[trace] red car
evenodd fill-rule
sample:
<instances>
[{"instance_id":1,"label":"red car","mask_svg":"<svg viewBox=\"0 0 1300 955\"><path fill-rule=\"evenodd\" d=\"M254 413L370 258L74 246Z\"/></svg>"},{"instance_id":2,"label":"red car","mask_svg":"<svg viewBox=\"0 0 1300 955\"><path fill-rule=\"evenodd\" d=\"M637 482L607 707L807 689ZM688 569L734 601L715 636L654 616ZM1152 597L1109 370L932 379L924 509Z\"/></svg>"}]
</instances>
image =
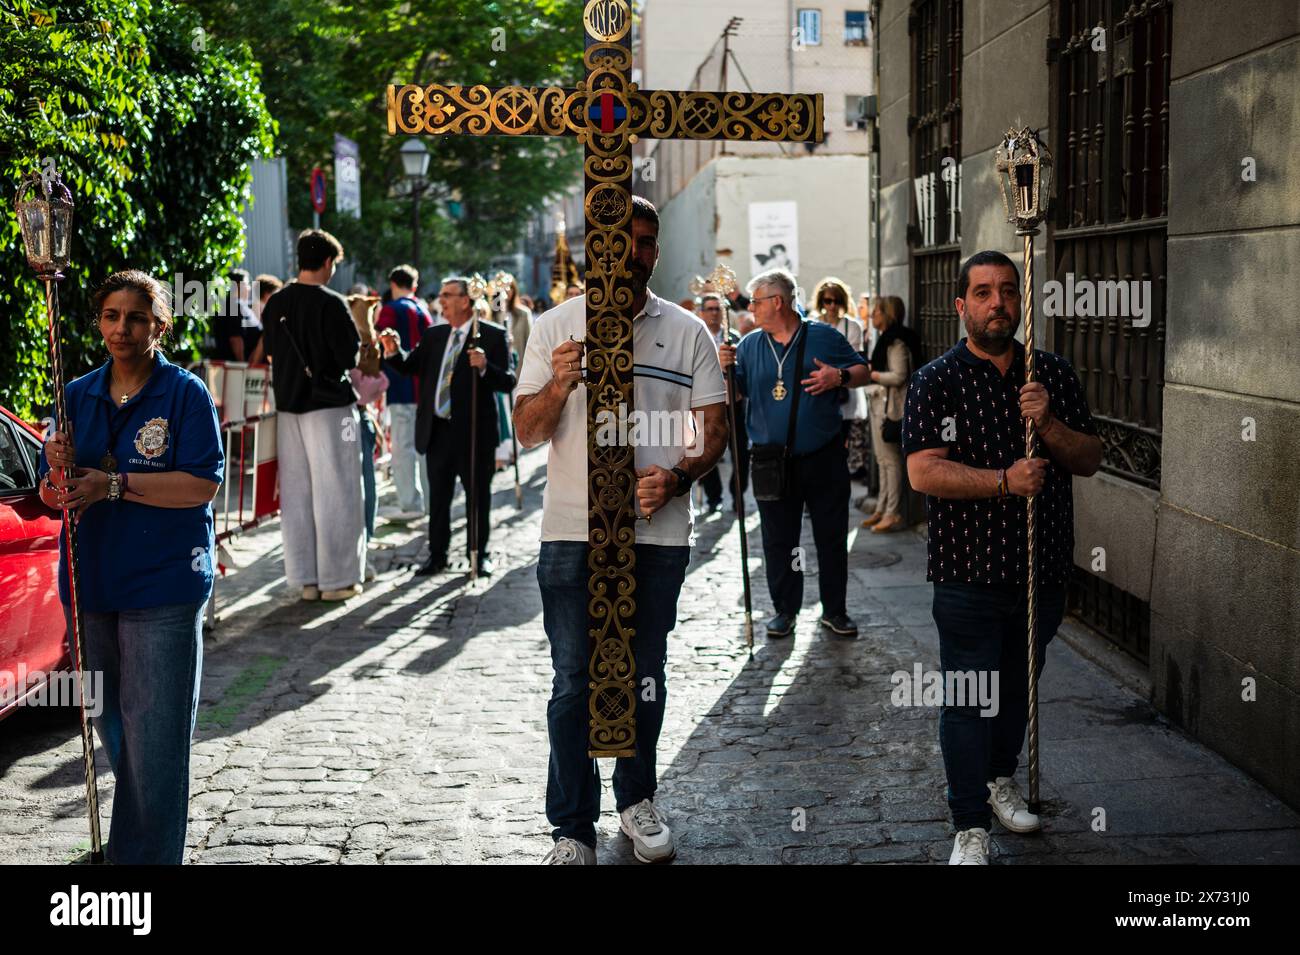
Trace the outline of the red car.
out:
<instances>
[{"instance_id":1,"label":"red car","mask_svg":"<svg viewBox=\"0 0 1300 955\"><path fill-rule=\"evenodd\" d=\"M39 688L34 682L20 688L21 674L52 673L70 666L65 647L65 623L57 586L59 538L62 528L60 513L44 506L37 493L40 433L0 406L0 720L17 708L20 698Z\"/></svg>"}]
</instances>

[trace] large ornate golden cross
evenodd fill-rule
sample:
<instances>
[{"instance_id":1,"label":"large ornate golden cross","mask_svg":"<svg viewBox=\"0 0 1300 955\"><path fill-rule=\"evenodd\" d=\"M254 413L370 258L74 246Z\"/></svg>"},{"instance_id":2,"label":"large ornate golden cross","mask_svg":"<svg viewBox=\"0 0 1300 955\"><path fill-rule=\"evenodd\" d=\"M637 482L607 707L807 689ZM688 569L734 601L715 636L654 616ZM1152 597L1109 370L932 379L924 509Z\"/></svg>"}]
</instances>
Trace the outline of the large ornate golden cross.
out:
<instances>
[{"instance_id":1,"label":"large ornate golden cross","mask_svg":"<svg viewBox=\"0 0 1300 955\"><path fill-rule=\"evenodd\" d=\"M630 283L632 146L640 138L813 142L823 141L822 95L643 91L630 81L632 15L627 0L588 0L583 13L586 79L575 88L392 85L387 88L389 134L551 135L577 137L584 147L586 286L586 393L588 412L589 626L593 647L590 665L589 750L592 757L634 756L637 685L631 644L636 601L635 557L634 448L602 446L595 439L599 412L633 408L633 294Z\"/></svg>"}]
</instances>

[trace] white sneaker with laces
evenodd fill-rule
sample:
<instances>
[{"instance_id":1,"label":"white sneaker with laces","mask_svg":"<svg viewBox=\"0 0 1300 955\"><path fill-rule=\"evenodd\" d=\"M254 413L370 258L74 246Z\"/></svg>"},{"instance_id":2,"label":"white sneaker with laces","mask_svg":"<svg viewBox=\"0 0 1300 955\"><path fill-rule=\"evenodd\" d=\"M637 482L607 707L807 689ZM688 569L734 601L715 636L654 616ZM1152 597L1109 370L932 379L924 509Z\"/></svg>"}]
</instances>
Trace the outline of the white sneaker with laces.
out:
<instances>
[{"instance_id":1,"label":"white sneaker with laces","mask_svg":"<svg viewBox=\"0 0 1300 955\"><path fill-rule=\"evenodd\" d=\"M989 835L986 829L975 828L961 831L957 833L953 851L950 857L949 865L989 865Z\"/></svg>"},{"instance_id":2,"label":"white sneaker with laces","mask_svg":"<svg viewBox=\"0 0 1300 955\"><path fill-rule=\"evenodd\" d=\"M620 812L620 830L632 840L634 853L637 859L644 863L657 863L667 861L675 856L675 848L670 830L650 800L646 799Z\"/></svg>"},{"instance_id":3,"label":"white sneaker with laces","mask_svg":"<svg viewBox=\"0 0 1300 955\"><path fill-rule=\"evenodd\" d=\"M998 777L995 782L987 783L990 793L988 801L999 821L1008 830L1019 833L1039 831L1042 823L1037 815L1029 811L1027 804L1018 791L1012 778L1008 777Z\"/></svg>"},{"instance_id":4,"label":"white sneaker with laces","mask_svg":"<svg viewBox=\"0 0 1300 955\"><path fill-rule=\"evenodd\" d=\"M562 837L556 841L552 849L544 858L542 865L596 865L596 854L594 849L572 838Z\"/></svg>"}]
</instances>

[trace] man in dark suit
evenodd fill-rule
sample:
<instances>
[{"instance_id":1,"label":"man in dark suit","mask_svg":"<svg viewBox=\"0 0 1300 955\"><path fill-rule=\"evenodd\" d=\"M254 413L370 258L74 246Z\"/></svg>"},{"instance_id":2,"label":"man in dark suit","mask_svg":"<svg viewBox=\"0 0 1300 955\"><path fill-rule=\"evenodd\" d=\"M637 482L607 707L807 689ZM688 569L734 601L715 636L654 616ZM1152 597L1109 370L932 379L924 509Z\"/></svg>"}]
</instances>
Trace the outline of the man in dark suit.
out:
<instances>
[{"instance_id":1,"label":"man in dark suit","mask_svg":"<svg viewBox=\"0 0 1300 955\"><path fill-rule=\"evenodd\" d=\"M475 520L479 575L491 575L493 568L487 553L494 453L500 437L495 392L509 393L515 386L503 327L480 320L477 341L471 341L473 304L468 291L468 280L458 276L443 281L439 300L446 323L426 330L413 352L402 351L397 335L387 330L381 335L388 364L404 375L418 375L425 384L420 393L416 419L415 450L427 456L430 491L430 557L416 574L429 575L446 570L450 536L450 509L457 477L466 491L468 516ZM471 412L473 404L473 375L478 375L474 479L471 479Z\"/></svg>"},{"instance_id":2,"label":"man in dark suit","mask_svg":"<svg viewBox=\"0 0 1300 955\"><path fill-rule=\"evenodd\" d=\"M742 496L748 485L749 455L749 440L745 422L746 403L744 398L737 398L735 415L738 460L733 456L733 474L728 483L731 493L733 510L738 510L736 499L736 477L738 472ZM715 293L705 293L701 298L699 314L717 345L737 345L742 337L735 328L725 329L723 319L724 302L721 296ZM700 482L706 494L706 514L712 514L720 510L722 505L722 480L716 467L700 478Z\"/></svg>"}]
</instances>

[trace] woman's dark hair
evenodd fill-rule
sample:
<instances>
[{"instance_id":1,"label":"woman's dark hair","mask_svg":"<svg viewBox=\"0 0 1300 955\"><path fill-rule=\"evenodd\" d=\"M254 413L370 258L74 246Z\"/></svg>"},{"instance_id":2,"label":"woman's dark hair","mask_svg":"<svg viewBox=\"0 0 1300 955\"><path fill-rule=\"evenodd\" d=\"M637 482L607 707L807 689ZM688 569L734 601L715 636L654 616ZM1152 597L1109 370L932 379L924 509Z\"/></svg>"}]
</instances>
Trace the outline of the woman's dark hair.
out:
<instances>
[{"instance_id":1,"label":"woman's dark hair","mask_svg":"<svg viewBox=\"0 0 1300 955\"><path fill-rule=\"evenodd\" d=\"M92 302L93 313L97 321L102 311L104 303L109 295L124 290L133 290L148 300L150 308L154 315L164 326L164 332L171 327L173 315L170 291L159 281L141 270L123 270L111 274L99 287L93 295Z\"/></svg>"}]
</instances>

